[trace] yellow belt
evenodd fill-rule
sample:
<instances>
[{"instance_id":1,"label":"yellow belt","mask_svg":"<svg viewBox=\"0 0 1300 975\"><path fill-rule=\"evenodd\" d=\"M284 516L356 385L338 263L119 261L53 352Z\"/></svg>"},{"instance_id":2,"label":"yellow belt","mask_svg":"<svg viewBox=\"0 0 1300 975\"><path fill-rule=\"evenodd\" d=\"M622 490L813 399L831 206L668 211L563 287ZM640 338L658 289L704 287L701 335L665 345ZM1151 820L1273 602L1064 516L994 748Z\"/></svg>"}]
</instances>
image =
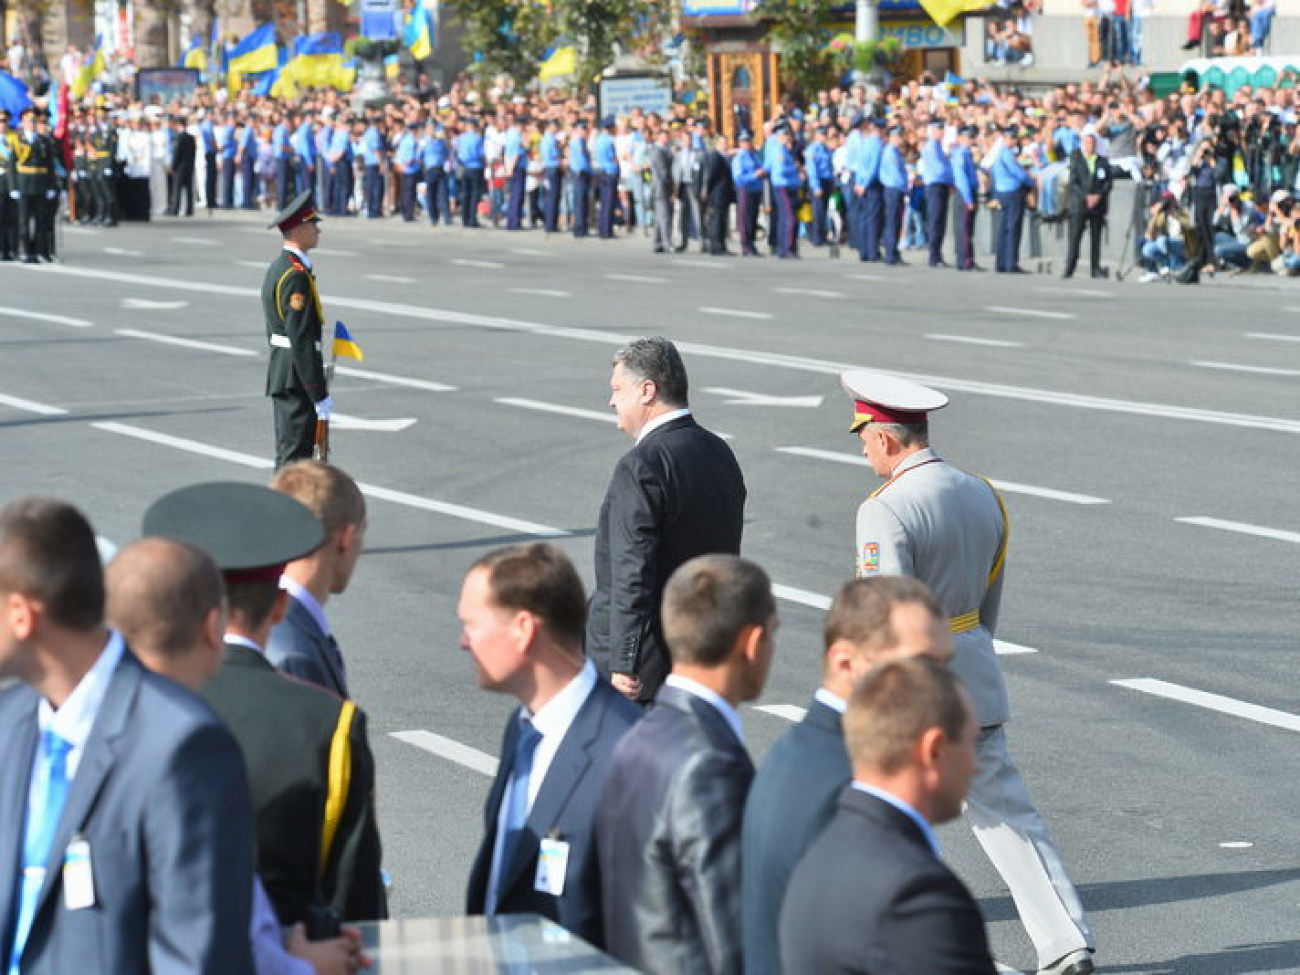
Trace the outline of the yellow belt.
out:
<instances>
[{"instance_id":1,"label":"yellow belt","mask_svg":"<svg viewBox=\"0 0 1300 975\"><path fill-rule=\"evenodd\" d=\"M979 610L975 610L949 619L950 630L952 634L959 634L971 631L977 628L981 625Z\"/></svg>"}]
</instances>

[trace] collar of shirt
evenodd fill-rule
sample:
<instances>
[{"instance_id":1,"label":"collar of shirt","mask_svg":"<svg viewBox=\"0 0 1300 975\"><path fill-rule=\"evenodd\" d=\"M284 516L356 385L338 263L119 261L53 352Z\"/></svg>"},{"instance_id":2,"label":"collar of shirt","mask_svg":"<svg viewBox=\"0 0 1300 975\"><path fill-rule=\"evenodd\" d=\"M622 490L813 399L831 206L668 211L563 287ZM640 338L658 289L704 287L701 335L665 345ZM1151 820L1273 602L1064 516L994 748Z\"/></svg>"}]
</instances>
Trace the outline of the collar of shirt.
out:
<instances>
[{"instance_id":1,"label":"collar of shirt","mask_svg":"<svg viewBox=\"0 0 1300 975\"><path fill-rule=\"evenodd\" d=\"M593 663L587 659L579 672L566 686L531 717L532 726L543 736L536 749L530 774L528 804L530 809L551 764L570 727L594 688L597 680L597 673Z\"/></svg>"},{"instance_id":2,"label":"collar of shirt","mask_svg":"<svg viewBox=\"0 0 1300 975\"><path fill-rule=\"evenodd\" d=\"M713 706L721 715L734 732L738 741L743 745L745 740L740 719L736 710L728 701L711 689L689 678L675 674L670 674L664 683L692 695Z\"/></svg>"},{"instance_id":3,"label":"collar of shirt","mask_svg":"<svg viewBox=\"0 0 1300 975\"><path fill-rule=\"evenodd\" d=\"M892 473L893 478L921 464L939 459L933 448L924 448L902 460Z\"/></svg>"},{"instance_id":4,"label":"collar of shirt","mask_svg":"<svg viewBox=\"0 0 1300 975\"><path fill-rule=\"evenodd\" d=\"M125 642L120 633L110 630L109 639L94 664L57 711L43 698L38 707L38 725L42 733L50 730L71 746L66 760L69 779L74 777L113 674L124 654Z\"/></svg>"},{"instance_id":5,"label":"collar of shirt","mask_svg":"<svg viewBox=\"0 0 1300 975\"><path fill-rule=\"evenodd\" d=\"M854 780L851 785L854 789L871 795L889 804L911 818L920 829L936 858L942 858L942 851L932 827L916 810L907 803L892 794L873 786Z\"/></svg>"},{"instance_id":6,"label":"collar of shirt","mask_svg":"<svg viewBox=\"0 0 1300 975\"><path fill-rule=\"evenodd\" d=\"M814 699L842 715L845 713L847 704L845 700L832 693L824 688L818 688L814 694Z\"/></svg>"},{"instance_id":7,"label":"collar of shirt","mask_svg":"<svg viewBox=\"0 0 1300 975\"><path fill-rule=\"evenodd\" d=\"M313 262L306 253L291 243L284 243L284 250L288 251L300 258L309 270L313 269Z\"/></svg>"},{"instance_id":8,"label":"collar of shirt","mask_svg":"<svg viewBox=\"0 0 1300 975\"><path fill-rule=\"evenodd\" d=\"M314 595L305 587L286 574L280 577L280 587L305 607L324 635L329 636L333 633L321 605Z\"/></svg>"},{"instance_id":9,"label":"collar of shirt","mask_svg":"<svg viewBox=\"0 0 1300 975\"><path fill-rule=\"evenodd\" d=\"M265 654L264 648L253 641L241 635L228 632L224 636L224 643L245 647L252 650L261 655Z\"/></svg>"},{"instance_id":10,"label":"collar of shirt","mask_svg":"<svg viewBox=\"0 0 1300 975\"><path fill-rule=\"evenodd\" d=\"M637 438L637 444L655 430L674 420L691 415L689 407L662 414L649 421L642 429Z\"/></svg>"}]
</instances>

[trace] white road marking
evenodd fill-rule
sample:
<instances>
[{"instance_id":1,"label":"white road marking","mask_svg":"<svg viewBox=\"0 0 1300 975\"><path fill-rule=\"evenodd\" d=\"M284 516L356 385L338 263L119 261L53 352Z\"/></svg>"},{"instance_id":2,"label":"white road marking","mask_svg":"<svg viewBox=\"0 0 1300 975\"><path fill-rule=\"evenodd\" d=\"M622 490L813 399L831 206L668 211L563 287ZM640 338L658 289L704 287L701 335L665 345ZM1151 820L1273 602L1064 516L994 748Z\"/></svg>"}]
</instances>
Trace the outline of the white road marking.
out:
<instances>
[{"instance_id":1,"label":"white road marking","mask_svg":"<svg viewBox=\"0 0 1300 975\"><path fill-rule=\"evenodd\" d=\"M1011 341L937 333L930 333L925 336L928 340L941 341L997 348L1023 348L1023 343Z\"/></svg>"},{"instance_id":2,"label":"white road marking","mask_svg":"<svg viewBox=\"0 0 1300 975\"><path fill-rule=\"evenodd\" d=\"M602 412L523 398L508 397L494 399L499 404L544 412L570 416L612 424L617 422L616 416L610 412Z\"/></svg>"},{"instance_id":3,"label":"white road marking","mask_svg":"<svg viewBox=\"0 0 1300 975\"><path fill-rule=\"evenodd\" d=\"M775 293L796 296L803 296L825 298L845 298L844 292L828 290L792 287L778 287L773 289Z\"/></svg>"},{"instance_id":4,"label":"white road marking","mask_svg":"<svg viewBox=\"0 0 1300 975\"><path fill-rule=\"evenodd\" d=\"M1207 517L1175 517L1176 522L1202 527L1213 528L1253 536L1266 538L1300 544L1300 532L1296 532Z\"/></svg>"},{"instance_id":5,"label":"white road marking","mask_svg":"<svg viewBox=\"0 0 1300 975\"><path fill-rule=\"evenodd\" d=\"M0 406L5 406L22 411L47 416L67 415L69 411L60 407L43 404L23 398L0 394Z\"/></svg>"},{"instance_id":6,"label":"white road marking","mask_svg":"<svg viewBox=\"0 0 1300 975\"><path fill-rule=\"evenodd\" d=\"M1271 333L1251 332L1245 333L1244 337L1253 339L1262 340L1288 342L1300 343L1300 335L1295 335Z\"/></svg>"},{"instance_id":7,"label":"white road marking","mask_svg":"<svg viewBox=\"0 0 1300 975\"><path fill-rule=\"evenodd\" d=\"M715 269L723 265L719 262L685 258L674 257L670 259L672 265L711 269Z\"/></svg>"},{"instance_id":8,"label":"white road marking","mask_svg":"<svg viewBox=\"0 0 1300 975\"><path fill-rule=\"evenodd\" d=\"M1011 968L1000 963L995 962L995 965L998 975L1025 975L1021 970Z\"/></svg>"},{"instance_id":9,"label":"white road marking","mask_svg":"<svg viewBox=\"0 0 1300 975\"><path fill-rule=\"evenodd\" d=\"M999 655L1011 655L1034 654L1038 652L1036 649L1017 644L995 639L993 642L995 651Z\"/></svg>"},{"instance_id":10,"label":"white road marking","mask_svg":"<svg viewBox=\"0 0 1300 975\"><path fill-rule=\"evenodd\" d=\"M241 357L257 357L260 352L250 349L224 345L131 329L114 329L115 334L125 337L151 341L157 343Z\"/></svg>"},{"instance_id":11,"label":"white road marking","mask_svg":"<svg viewBox=\"0 0 1300 975\"><path fill-rule=\"evenodd\" d=\"M1108 499L1082 494L993 479L989 481L1000 491L1083 505L1110 504ZM868 460L861 455L827 451L814 448L790 447L775 448L776 452L858 466L868 466Z\"/></svg>"},{"instance_id":12,"label":"white road marking","mask_svg":"<svg viewBox=\"0 0 1300 975\"><path fill-rule=\"evenodd\" d=\"M755 705L752 709L770 714L794 723L801 721L807 713L807 709L799 706L786 704L776 704L772 705Z\"/></svg>"},{"instance_id":13,"label":"white road marking","mask_svg":"<svg viewBox=\"0 0 1300 975\"><path fill-rule=\"evenodd\" d=\"M271 460L221 448L195 441L112 421L91 423L91 426L102 431L113 433L152 443L257 469L271 469L274 465Z\"/></svg>"},{"instance_id":14,"label":"white road marking","mask_svg":"<svg viewBox=\"0 0 1300 975\"><path fill-rule=\"evenodd\" d=\"M884 276L859 273L851 273L845 275L847 279L865 282L881 282L887 280Z\"/></svg>"},{"instance_id":15,"label":"white road marking","mask_svg":"<svg viewBox=\"0 0 1300 975\"><path fill-rule=\"evenodd\" d=\"M263 269L267 267L267 262L262 262L250 260L237 260L233 263L237 265L246 267Z\"/></svg>"},{"instance_id":16,"label":"white road marking","mask_svg":"<svg viewBox=\"0 0 1300 975\"><path fill-rule=\"evenodd\" d=\"M704 392L724 397L729 405L760 406L774 406L800 408L817 408L822 404L824 397L815 395L811 396L780 396L756 393L726 388L714 388L704 388Z\"/></svg>"},{"instance_id":17,"label":"white road marking","mask_svg":"<svg viewBox=\"0 0 1300 975\"><path fill-rule=\"evenodd\" d=\"M326 257L355 258L360 256L358 252L348 250L344 250L316 247L313 254Z\"/></svg>"},{"instance_id":18,"label":"white road marking","mask_svg":"<svg viewBox=\"0 0 1300 975\"><path fill-rule=\"evenodd\" d=\"M203 237L183 236L171 236L173 242L198 246L216 246L218 242L210 238Z\"/></svg>"},{"instance_id":19,"label":"white road marking","mask_svg":"<svg viewBox=\"0 0 1300 975\"><path fill-rule=\"evenodd\" d=\"M1287 377L1293 377L1300 376L1300 370L1292 369L1202 360L1190 360L1189 364L1196 367L1221 371L1227 371L1251 374Z\"/></svg>"},{"instance_id":20,"label":"white road marking","mask_svg":"<svg viewBox=\"0 0 1300 975\"><path fill-rule=\"evenodd\" d=\"M121 300L120 307L127 310L179 310L188 306L189 301L160 301L136 298L125 298Z\"/></svg>"},{"instance_id":21,"label":"white road marking","mask_svg":"<svg viewBox=\"0 0 1300 975\"><path fill-rule=\"evenodd\" d=\"M643 275L610 273L605 278L614 281L633 283L656 284L666 284L668 280L663 278Z\"/></svg>"},{"instance_id":22,"label":"white road marking","mask_svg":"<svg viewBox=\"0 0 1300 975\"><path fill-rule=\"evenodd\" d=\"M999 314L1028 317L1042 318L1056 320L1066 320L1077 319L1077 315L1072 313L1054 312L1003 306L987 306L985 310Z\"/></svg>"},{"instance_id":23,"label":"white road marking","mask_svg":"<svg viewBox=\"0 0 1300 975\"><path fill-rule=\"evenodd\" d=\"M458 387L436 382L393 375L344 365L335 365L334 370L337 375L348 376L354 378L368 379L389 384L425 390L433 392L449 392L456 391Z\"/></svg>"},{"instance_id":24,"label":"white road marking","mask_svg":"<svg viewBox=\"0 0 1300 975\"><path fill-rule=\"evenodd\" d=\"M343 430L377 432L400 432L409 428L417 423L417 418L410 417L404 418L380 419L375 420L362 418L335 412L331 417L330 424L333 429Z\"/></svg>"},{"instance_id":25,"label":"white road marking","mask_svg":"<svg viewBox=\"0 0 1300 975\"><path fill-rule=\"evenodd\" d=\"M486 753L443 736L424 730L414 730L389 733L390 737L414 746L441 758L447 759L489 777L495 776L499 765L498 759Z\"/></svg>"},{"instance_id":26,"label":"white road marking","mask_svg":"<svg viewBox=\"0 0 1300 975\"><path fill-rule=\"evenodd\" d=\"M379 282L403 284L413 284L417 283L415 278L403 276L382 274L366 274L367 279Z\"/></svg>"},{"instance_id":27,"label":"white road marking","mask_svg":"<svg viewBox=\"0 0 1300 975\"><path fill-rule=\"evenodd\" d=\"M1200 707L1290 731L1300 732L1300 716L1228 697L1160 680L1158 679L1134 679L1112 680L1111 684L1148 694Z\"/></svg>"},{"instance_id":28,"label":"white road marking","mask_svg":"<svg viewBox=\"0 0 1300 975\"><path fill-rule=\"evenodd\" d=\"M946 390L1017 401L1034 402L1090 410L1300 434L1300 420L1200 409L1151 402L1117 399L900 371L895 375ZM607 345L623 346L635 336L607 330L561 326L398 303L351 297L326 295L328 305L385 315L497 330L506 330ZM259 292L252 288L74 266L45 264L30 269L31 273L64 275L200 293L225 295L245 299L258 297ZM682 341L677 348L685 354L834 376L848 369L862 367L858 364Z\"/></svg>"},{"instance_id":29,"label":"white road marking","mask_svg":"<svg viewBox=\"0 0 1300 975\"><path fill-rule=\"evenodd\" d=\"M558 298L566 298L571 296L570 292L562 290L538 288L509 288L511 293L522 295L547 297Z\"/></svg>"},{"instance_id":30,"label":"white road marking","mask_svg":"<svg viewBox=\"0 0 1300 975\"><path fill-rule=\"evenodd\" d=\"M711 306L703 306L698 309L701 313L718 316L739 318L755 320L769 320L773 318L771 313L759 312Z\"/></svg>"},{"instance_id":31,"label":"white road marking","mask_svg":"<svg viewBox=\"0 0 1300 975\"><path fill-rule=\"evenodd\" d=\"M1289 312L1296 313L1300 313L1300 306L1287 306L1282 310Z\"/></svg>"},{"instance_id":32,"label":"white road marking","mask_svg":"<svg viewBox=\"0 0 1300 975\"><path fill-rule=\"evenodd\" d=\"M506 267L503 263L491 261L471 259L452 259L450 263L460 266L484 269L500 269Z\"/></svg>"},{"instance_id":33,"label":"white road marking","mask_svg":"<svg viewBox=\"0 0 1300 975\"><path fill-rule=\"evenodd\" d=\"M31 311L9 307L0 307L0 316L20 318L77 328L93 328L93 323L87 320L54 314Z\"/></svg>"},{"instance_id":34,"label":"white road marking","mask_svg":"<svg viewBox=\"0 0 1300 975\"><path fill-rule=\"evenodd\" d=\"M1046 294L1106 298L1114 297L1114 293L1083 288L1059 287L1048 287L1040 286L1032 288L1034 292Z\"/></svg>"},{"instance_id":35,"label":"white road marking","mask_svg":"<svg viewBox=\"0 0 1300 975\"><path fill-rule=\"evenodd\" d=\"M1250 849L1255 845L1251 842L1245 841L1226 841L1219 844L1220 848L1229 849Z\"/></svg>"},{"instance_id":36,"label":"white road marking","mask_svg":"<svg viewBox=\"0 0 1300 975\"><path fill-rule=\"evenodd\" d=\"M547 256L548 252L543 250L532 248L518 247L520 248L510 248L511 252L519 255L535 257Z\"/></svg>"},{"instance_id":37,"label":"white road marking","mask_svg":"<svg viewBox=\"0 0 1300 975\"><path fill-rule=\"evenodd\" d=\"M142 257L145 255L141 251L117 247L106 247L102 249L104 253L115 256L138 257Z\"/></svg>"}]
</instances>

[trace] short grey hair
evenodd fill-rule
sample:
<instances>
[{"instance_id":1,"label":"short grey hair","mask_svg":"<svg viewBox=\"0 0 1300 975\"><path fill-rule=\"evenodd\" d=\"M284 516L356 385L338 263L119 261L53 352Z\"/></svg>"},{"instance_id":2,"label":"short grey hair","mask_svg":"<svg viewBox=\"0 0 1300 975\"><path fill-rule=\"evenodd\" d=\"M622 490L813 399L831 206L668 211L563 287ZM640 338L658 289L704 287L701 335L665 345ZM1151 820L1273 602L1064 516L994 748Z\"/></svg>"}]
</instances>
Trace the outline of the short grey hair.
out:
<instances>
[{"instance_id":1,"label":"short grey hair","mask_svg":"<svg viewBox=\"0 0 1300 975\"><path fill-rule=\"evenodd\" d=\"M929 446L928 420L921 420L920 422L911 424L883 423L877 424L883 431L893 437L904 448Z\"/></svg>"},{"instance_id":2,"label":"short grey hair","mask_svg":"<svg viewBox=\"0 0 1300 975\"><path fill-rule=\"evenodd\" d=\"M627 372L655 384L659 399L667 405L682 407L688 406L688 381L686 371L678 350L672 342L661 336L635 339L615 354L613 361L614 366L621 364Z\"/></svg>"}]
</instances>

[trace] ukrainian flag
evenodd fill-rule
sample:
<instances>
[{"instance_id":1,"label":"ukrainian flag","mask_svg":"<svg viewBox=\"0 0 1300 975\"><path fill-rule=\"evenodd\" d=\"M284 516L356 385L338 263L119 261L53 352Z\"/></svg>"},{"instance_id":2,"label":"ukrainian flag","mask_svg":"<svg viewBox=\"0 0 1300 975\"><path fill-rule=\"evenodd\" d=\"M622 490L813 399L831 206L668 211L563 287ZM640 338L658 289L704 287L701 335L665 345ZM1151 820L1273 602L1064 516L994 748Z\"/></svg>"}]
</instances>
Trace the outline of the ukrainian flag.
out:
<instances>
[{"instance_id":1,"label":"ukrainian flag","mask_svg":"<svg viewBox=\"0 0 1300 975\"><path fill-rule=\"evenodd\" d=\"M337 86L343 69L344 51L340 36L336 31L299 36L294 43L294 56L281 75L290 79L297 85L318 87Z\"/></svg>"},{"instance_id":2,"label":"ukrainian flag","mask_svg":"<svg viewBox=\"0 0 1300 975\"><path fill-rule=\"evenodd\" d=\"M80 99L88 92L92 84L105 70L106 64L102 49L102 35L97 35L91 58L79 71L71 86L71 94L73 98Z\"/></svg>"},{"instance_id":3,"label":"ukrainian flag","mask_svg":"<svg viewBox=\"0 0 1300 975\"><path fill-rule=\"evenodd\" d=\"M981 11L993 5L994 0L920 0L921 5L933 21L941 27L945 26L959 15L963 13Z\"/></svg>"},{"instance_id":4,"label":"ukrainian flag","mask_svg":"<svg viewBox=\"0 0 1300 975\"><path fill-rule=\"evenodd\" d=\"M335 326L332 350L335 357L351 358L357 361L364 361L364 356L360 346L354 341L343 322L337 321Z\"/></svg>"},{"instance_id":5,"label":"ukrainian flag","mask_svg":"<svg viewBox=\"0 0 1300 975\"><path fill-rule=\"evenodd\" d=\"M436 17L425 5L423 0L417 0L406 19L403 35L403 44L410 50L412 58L417 61L425 60L431 56L436 42Z\"/></svg>"},{"instance_id":6,"label":"ukrainian flag","mask_svg":"<svg viewBox=\"0 0 1300 975\"><path fill-rule=\"evenodd\" d=\"M228 60L228 69L231 75L241 75L254 74L275 70L279 65L279 57L274 23L269 22L254 30L229 51Z\"/></svg>"},{"instance_id":7,"label":"ukrainian flag","mask_svg":"<svg viewBox=\"0 0 1300 975\"><path fill-rule=\"evenodd\" d=\"M541 63L539 71L539 79L545 81L552 78L577 74L577 57L576 48L572 46L564 46L556 49Z\"/></svg>"},{"instance_id":8,"label":"ukrainian flag","mask_svg":"<svg viewBox=\"0 0 1300 975\"><path fill-rule=\"evenodd\" d=\"M182 53L178 67L207 71L207 54L200 37L196 35L192 39L190 44Z\"/></svg>"}]
</instances>

